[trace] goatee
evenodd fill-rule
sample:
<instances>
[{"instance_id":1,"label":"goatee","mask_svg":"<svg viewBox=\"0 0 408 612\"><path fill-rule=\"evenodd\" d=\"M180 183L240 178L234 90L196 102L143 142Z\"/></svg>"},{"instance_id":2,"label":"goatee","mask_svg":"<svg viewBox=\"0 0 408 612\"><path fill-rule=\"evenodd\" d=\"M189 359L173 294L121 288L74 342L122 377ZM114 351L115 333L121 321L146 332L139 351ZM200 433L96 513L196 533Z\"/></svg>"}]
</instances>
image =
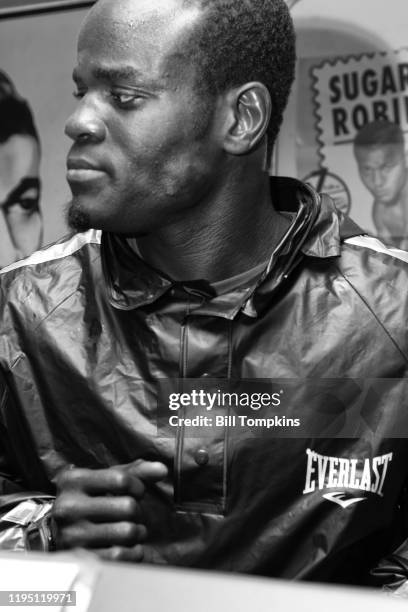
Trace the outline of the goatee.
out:
<instances>
[{"instance_id":1,"label":"goatee","mask_svg":"<svg viewBox=\"0 0 408 612\"><path fill-rule=\"evenodd\" d=\"M83 232L88 231L91 227L91 223L89 214L85 212L81 209L79 204L73 199L68 203L66 211L66 220L69 227L75 231L79 232Z\"/></svg>"}]
</instances>

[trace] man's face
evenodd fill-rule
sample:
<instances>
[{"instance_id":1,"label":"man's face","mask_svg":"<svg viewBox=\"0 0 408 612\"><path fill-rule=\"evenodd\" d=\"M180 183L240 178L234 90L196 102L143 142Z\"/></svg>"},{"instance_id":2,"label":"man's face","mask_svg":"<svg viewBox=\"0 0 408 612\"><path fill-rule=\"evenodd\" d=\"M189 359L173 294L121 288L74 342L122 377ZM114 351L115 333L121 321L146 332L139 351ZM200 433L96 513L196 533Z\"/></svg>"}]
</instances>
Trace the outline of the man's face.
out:
<instances>
[{"instance_id":1,"label":"man's face","mask_svg":"<svg viewBox=\"0 0 408 612\"><path fill-rule=\"evenodd\" d=\"M73 142L67 161L67 177L72 193L72 200L68 214L70 225L77 229L92 227L125 234L144 234L177 220L187 208L198 204L214 184L220 168L214 113L210 112L203 126L202 104L193 88L193 70L180 62L179 71L171 58L177 40L194 25L199 17L197 10L181 10L177 0L130 0L118 3L113 0L102 0L94 8L81 30L78 47L78 62L74 75L79 100L77 109L67 123L66 132Z\"/></svg>"},{"instance_id":2,"label":"man's face","mask_svg":"<svg viewBox=\"0 0 408 612\"><path fill-rule=\"evenodd\" d=\"M392 204L397 200L406 181L407 175L407 170L405 157L403 147L397 144L382 144L381 146L357 147L355 152L359 170L360 176L364 184L372 194L376 200L385 204Z\"/></svg>"},{"instance_id":3,"label":"man's face","mask_svg":"<svg viewBox=\"0 0 408 612\"><path fill-rule=\"evenodd\" d=\"M0 144L0 207L5 219L11 241L16 249L22 255L28 255L40 246L42 234L42 222L39 210L39 198L40 192L39 171L40 153L38 143L34 138L24 135L14 135L5 142Z\"/></svg>"}]
</instances>

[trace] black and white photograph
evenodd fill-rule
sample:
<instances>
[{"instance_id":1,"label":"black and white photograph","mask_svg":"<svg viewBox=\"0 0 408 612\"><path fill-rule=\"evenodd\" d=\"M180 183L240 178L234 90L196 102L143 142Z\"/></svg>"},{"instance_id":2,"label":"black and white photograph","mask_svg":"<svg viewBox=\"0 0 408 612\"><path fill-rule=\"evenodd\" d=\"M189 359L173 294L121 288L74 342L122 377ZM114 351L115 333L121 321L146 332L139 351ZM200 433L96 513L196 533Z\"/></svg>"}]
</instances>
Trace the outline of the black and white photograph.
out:
<instances>
[{"instance_id":1,"label":"black and white photograph","mask_svg":"<svg viewBox=\"0 0 408 612\"><path fill-rule=\"evenodd\" d=\"M340 3L314 0L0 0L0 607L85 612L221 612L398 611L408 599L408 18L404 0L345 0Z\"/></svg>"}]
</instances>

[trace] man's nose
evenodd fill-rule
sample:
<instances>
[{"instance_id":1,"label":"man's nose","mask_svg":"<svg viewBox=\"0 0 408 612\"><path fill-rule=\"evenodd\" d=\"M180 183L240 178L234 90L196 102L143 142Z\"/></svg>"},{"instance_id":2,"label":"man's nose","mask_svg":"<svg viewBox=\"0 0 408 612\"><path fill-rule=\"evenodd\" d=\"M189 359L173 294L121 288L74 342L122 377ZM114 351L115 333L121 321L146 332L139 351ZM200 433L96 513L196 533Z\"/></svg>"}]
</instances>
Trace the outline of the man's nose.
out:
<instances>
[{"instance_id":1,"label":"man's nose","mask_svg":"<svg viewBox=\"0 0 408 612\"><path fill-rule=\"evenodd\" d=\"M384 173L380 170L376 170L374 173L374 180L373 178L374 186L377 187L381 187L384 183Z\"/></svg>"},{"instance_id":2,"label":"man's nose","mask_svg":"<svg viewBox=\"0 0 408 612\"><path fill-rule=\"evenodd\" d=\"M97 104L88 99L86 94L80 101L76 109L67 121L65 128L65 134L75 142L92 142L96 143L104 140L106 133L105 125L98 111Z\"/></svg>"}]
</instances>

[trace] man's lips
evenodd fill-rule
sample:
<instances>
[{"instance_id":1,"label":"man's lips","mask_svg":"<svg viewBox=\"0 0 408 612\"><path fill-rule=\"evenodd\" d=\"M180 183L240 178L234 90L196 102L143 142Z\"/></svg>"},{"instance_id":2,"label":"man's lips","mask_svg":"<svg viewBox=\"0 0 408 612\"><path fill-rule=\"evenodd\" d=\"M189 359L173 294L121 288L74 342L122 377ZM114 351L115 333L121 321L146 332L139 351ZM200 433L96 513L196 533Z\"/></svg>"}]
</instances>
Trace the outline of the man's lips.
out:
<instances>
[{"instance_id":1,"label":"man's lips","mask_svg":"<svg viewBox=\"0 0 408 612\"><path fill-rule=\"evenodd\" d=\"M95 180L106 174L106 170L101 166L94 162L83 158L78 158L68 157L67 162L67 178L68 182L81 182Z\"/></svg>"},{"instance_id":2,"label":"man's lips","mask_svg":"<svg viewBox=\"0 0 408 612\"><path fill-rule=\"evenodd\" d=\"M374 192L375 197L378 199L382 200L386 199L390 199L390 195L388 191L382 190L378 190Z\"/></svg>"}]
</instances>

